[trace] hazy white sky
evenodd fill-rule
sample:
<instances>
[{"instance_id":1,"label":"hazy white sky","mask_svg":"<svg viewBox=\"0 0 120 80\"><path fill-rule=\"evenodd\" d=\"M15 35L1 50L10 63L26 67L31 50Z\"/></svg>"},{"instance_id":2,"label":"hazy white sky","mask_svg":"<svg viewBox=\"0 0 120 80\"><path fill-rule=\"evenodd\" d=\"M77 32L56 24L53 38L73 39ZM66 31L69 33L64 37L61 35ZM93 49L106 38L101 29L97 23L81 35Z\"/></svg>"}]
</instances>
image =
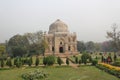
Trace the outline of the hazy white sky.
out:
<instances>
[{"instance_id":1,"label":"hazy white sky","mask_svg":"<svg viewBox=\"0 0 120 80\"><path fill-rule=\"evenodd\" d=\"M105 36L106 36L106 31L112 30L111 29L111 25L114 23L116 23L120 25L120 0L0 0L0 42L4 42L14 35L19 34L23 34L27 32L35 32L40 30L47 31L48 31L49 27L49 25L55 21L56 19L60 19L68 25L70 32L76 32L78 37L78 40L86 41L90 41L101 42L107 40Z\"/></svg>"}]
</instances>

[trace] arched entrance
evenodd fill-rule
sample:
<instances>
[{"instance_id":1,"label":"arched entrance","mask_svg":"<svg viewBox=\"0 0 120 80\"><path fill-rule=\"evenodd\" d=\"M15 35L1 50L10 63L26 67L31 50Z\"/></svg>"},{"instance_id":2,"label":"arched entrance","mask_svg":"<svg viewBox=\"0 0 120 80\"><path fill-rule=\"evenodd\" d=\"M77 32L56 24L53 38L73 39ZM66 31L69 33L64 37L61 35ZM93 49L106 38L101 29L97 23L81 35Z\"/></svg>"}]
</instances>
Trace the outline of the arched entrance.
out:
<instances>
[{"instance_id":1,"label":"arched entrance","mask_svg":"<svg viewBox=\"0 0 120 80\"><path fill-rule=\"evenodd\" d=\"M64 52L63 47L59 47L59 53L63 53Z\"/></svg>"}]
</instances>

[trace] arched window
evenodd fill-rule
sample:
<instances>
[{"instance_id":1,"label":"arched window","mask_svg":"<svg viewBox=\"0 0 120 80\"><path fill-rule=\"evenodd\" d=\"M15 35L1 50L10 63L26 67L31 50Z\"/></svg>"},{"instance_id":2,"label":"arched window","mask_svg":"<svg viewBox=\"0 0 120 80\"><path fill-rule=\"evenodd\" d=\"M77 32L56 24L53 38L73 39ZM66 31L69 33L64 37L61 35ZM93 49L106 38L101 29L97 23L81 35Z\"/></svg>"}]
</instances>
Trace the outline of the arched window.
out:
<instances>
[{"instance_id":1,"label":"arched window","mask_svg":"<svg viewBox=\"0 0 120 80\"><path fill-rule=\"evenodd\" d=\"M62 45L62 42L60 42L60 45Z\"/></svg>"},{"instance_id":2,"label":"arched window","mask_svg":"<svg viewBox=\"0 0 120 80\"><path fill-rule=\"evenodd\" d=\"M52 51L54 51L54 46L52 46Z\"/></svg>"},{"instance_id":3,"label":"arched window","mask_svg":"<svg viewBox=\"0 0 120 80\"><path fill-rule=\"evenodd\" d=\"M71 47L69 45L68 48L69 52L71 49Z\"/></svg>"}]
</instances>

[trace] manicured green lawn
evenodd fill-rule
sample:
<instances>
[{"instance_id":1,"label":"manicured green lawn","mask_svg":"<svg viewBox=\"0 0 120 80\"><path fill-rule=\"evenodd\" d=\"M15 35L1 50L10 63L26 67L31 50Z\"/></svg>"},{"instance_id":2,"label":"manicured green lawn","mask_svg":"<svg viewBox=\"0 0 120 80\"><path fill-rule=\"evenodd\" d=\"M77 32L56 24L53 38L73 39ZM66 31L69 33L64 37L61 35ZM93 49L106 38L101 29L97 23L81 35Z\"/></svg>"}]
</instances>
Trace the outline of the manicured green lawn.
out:
<instances>
[{"instance_id":1,"label":"manicured green lawn","mask_svg":"<svg viewBox=\"0 0 120 80\"><path fill-rule=\"evenodd\" d=\"M115 76L110 75L100 70L95 67L91 66L82 66L76 69L71 67L65 67L67 66L62 67L58 67L50 66L52 67L41 68L43 67L33 68L25 68L27 69L23 68L17 69L18 68L7 70L0 70L0 80L22 80L20 76L21 76L22 73L24 73L35 70L35 69L39 69L44 71L48 73L49 75L47 80L120 80L120 79L115 77Z\"/></svg>"}]
</instances>

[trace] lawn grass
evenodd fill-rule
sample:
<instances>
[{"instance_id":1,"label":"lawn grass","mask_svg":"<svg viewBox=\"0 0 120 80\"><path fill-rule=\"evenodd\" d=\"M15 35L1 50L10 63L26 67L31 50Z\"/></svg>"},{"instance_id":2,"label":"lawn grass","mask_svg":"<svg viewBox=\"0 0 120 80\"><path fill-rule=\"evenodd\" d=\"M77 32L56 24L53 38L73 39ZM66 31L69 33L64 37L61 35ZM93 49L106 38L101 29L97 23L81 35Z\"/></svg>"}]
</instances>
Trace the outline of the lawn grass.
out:
<instances>
[{"instance_id":1,"label":"lawn grass","mask_svg":"<svg viewBox=\"0 0 120 80\"><path fill-rule=\"evenodd\" d=\"M120 79L107 73L104 73L106 72L100 70L93 66L83 66L79 67L76 69L71 67L65 66L60 67L50 66L52 67L47 67L45 68L41 67L33 68L27 67L29 68L18 68L20 69L16 68L7 70L0 70L0 80L22 80L21 77L22 74L30 71L34 71L35 69L39 69L44 71L48 73L49 75L47 79L45 80L120 80Z\"/></svg>"}]
</instances>

